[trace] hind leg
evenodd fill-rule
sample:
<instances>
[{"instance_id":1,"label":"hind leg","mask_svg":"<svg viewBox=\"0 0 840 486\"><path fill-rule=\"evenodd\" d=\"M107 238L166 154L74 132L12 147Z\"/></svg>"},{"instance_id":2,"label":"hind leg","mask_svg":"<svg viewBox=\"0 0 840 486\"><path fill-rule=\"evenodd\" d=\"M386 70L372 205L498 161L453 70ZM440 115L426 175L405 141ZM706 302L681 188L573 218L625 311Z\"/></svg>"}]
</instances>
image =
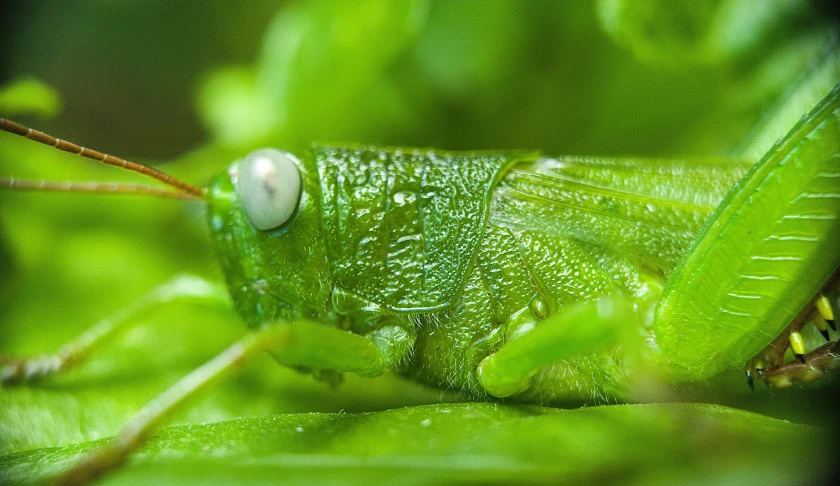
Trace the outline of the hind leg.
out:
<instances>
[{"instance_id":1,"label":"hind leg","mask_svg":"<svg viewBox=\"0 0 840 486\"><path fill-rule=\"evenodd\" d=\"M826 341L830 340L829 328L837 332L834 306L826 295L821 293L806 307L776 339L748 363L745 372L750 389L756 376L762 379L766 385L781 388L789 387L794 381L810 382L819 378L827 371L840 369L840 341L828 342L809 352L806 351L801 332L805 326L811 323L818 329ZM789 348L792 352L795 359L784 363L784 356ZM828 286L822 290L827 293Z\"/></svg>"}]
</instances>

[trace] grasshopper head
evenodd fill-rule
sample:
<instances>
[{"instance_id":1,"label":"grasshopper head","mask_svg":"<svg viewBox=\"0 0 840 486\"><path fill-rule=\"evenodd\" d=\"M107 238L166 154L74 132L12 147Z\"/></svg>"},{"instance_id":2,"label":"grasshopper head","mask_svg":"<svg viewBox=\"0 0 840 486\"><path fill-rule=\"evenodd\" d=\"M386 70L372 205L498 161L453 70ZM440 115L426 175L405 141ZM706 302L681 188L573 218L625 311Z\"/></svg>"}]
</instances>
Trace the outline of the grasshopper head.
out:
<instances>
[{"instance_id":1,"label":"grasshopper head","mask_svg":"<svg viewBox=\"0 0 840 486\"><path fill-rule=\"evenodd\" d=\"M206 189L192 185L154 168L97 151L57 138L0 117L0 129L104 164L118 167L159 181L170 188L124 183L27 180L0 176L0 189L145 195L207 202L210 228L235 306L249 325L254 326L280 318L313 317L321 321L328 320L329 286L327 282L328 261L321 221L320 198L321 192L316 165L309 150L302 160L290 153L272 149L258 150L235 162Z\"/></svg>"},{"instance_id":2,"label":"grasshopper head","mask_svg":"<svg viewBox=\"0 0 840 486\"><path fill-rule=\"evenodd\" d=\"M238 311L251 327L280 318L292 319L299 316L324 320L328 311L329 294L327 253L322 231L320 202L320 190L315 164L311 157L299 157L288 152L272 149L260 149L231 164L211 185L207 193L209 225L231 295Z\"/></svg>"}]
</instances>

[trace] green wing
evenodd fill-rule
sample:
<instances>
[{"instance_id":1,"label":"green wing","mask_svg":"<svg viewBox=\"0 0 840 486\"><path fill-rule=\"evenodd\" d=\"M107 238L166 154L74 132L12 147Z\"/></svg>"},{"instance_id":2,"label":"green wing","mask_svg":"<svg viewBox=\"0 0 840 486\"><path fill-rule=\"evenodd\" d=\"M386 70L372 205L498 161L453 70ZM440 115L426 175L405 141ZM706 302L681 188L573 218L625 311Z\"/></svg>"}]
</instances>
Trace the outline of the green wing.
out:
<instances>
[{"instance_id":1,"label":"green wing","mask_svg":"<svg viewBox=\"0 0 840 486\"><path fill-rule=\"evenodd\" d=\"M374 303L396 311L432 311L448 307L458 297L482 237L487 216L489 194L505 169L522 156L517 154L445 153L412 149L352 148L315 147L314 151L322 187L322 209L328 252L335 281L346 290Z\"/></svg>"},{"instance_id":2,"label":"green wing","mask_svg":"<svg viewBox=\"0 0 840 486\"><path fill-rule=\"evenodd\" d=\"M721 159L615 159L590 157L544 158L529 164L519 164L506 175L494 193L491 222L519 234L536 233L568 240L577 246L599 252L608 252L662 275L669 274L691 243L704 222L714 210L732 185L747 171L751 163Z\"/></svg>"}]
</instances>

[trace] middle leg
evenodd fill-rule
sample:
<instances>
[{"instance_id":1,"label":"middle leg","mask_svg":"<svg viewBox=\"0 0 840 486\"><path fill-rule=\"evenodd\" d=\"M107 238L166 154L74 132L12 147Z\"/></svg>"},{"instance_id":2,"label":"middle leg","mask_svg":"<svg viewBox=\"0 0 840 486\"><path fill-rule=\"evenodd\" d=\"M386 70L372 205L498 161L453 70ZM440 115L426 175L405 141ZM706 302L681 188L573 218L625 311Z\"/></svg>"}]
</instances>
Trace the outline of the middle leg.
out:
<instances>
[{"instance_id":1,"label":"middle leg","mask_svg":"<svg viewBox=\"0 0 840 486\"><path fill-rule=\"evenodd\" d=\"M83 460L57 479L58 484L74 485L89 482L119 466L159 428L174 412L204 391L211 388L226 376L265 351L269 351L281 362L287 365L352 372L365 376L376 376L382 373L385 367L384 359L374 344L364 337L332 327L305 321L270 324L249 334L200 367L193 371L150 402L132 417L114 440Z\"/></svg>"},{"instance_id":2,"label":"middle leg","mask_svg":"<svg viewBox=\"0 0 840 486\"><path fill-rule=\"evenodd\" d=\"M505 397L517 394L527 389L534 374L541 368L556 362L570 354L591 349L606 342L616 335L618 330L627 326L628 321L636 322L636 316L630 304L619 296L584 303L564 312L552 316L528 333L506 343L497 351L483 360L477 370L479 382L488 393L497 397Z\"/></svg>"}]
</instances>

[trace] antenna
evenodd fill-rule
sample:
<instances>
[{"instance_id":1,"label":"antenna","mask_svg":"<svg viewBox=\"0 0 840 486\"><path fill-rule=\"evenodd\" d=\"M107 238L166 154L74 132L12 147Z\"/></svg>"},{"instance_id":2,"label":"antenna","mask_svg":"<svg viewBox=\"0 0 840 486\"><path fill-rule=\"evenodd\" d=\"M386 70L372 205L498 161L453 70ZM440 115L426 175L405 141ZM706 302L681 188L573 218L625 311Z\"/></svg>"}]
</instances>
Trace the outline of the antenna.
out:
<instances>
[{"instance_id":1,"label":"antenna","mask_svg":"<svg viewBox=\"0 0 840 486\"><path fill-rule=\"evenodd\" d=\"M8 177L0 177L0 188L6 188L18 190L28 190L46 192L67 192L142 195L187 200L199 200L196 196L186 193L143 184L111 182L26 180Z\"/></svg>"},{"instance_id":2,"label":"antenna","mask_svg":"<svg viewBox=\"0 0 840 486\"><path fill-rule=\"evenodd\" d=\"M154 168L80 146L27 127L0 117L0 129L55 148L63 151L73 153L104 164L114 166L145 175L177 189L178 191L168 191L149 186L130 184L104 183L87 183L32 181L27 181L10 178L0 178L0 186L14 189L74 192L125 193L133 193L166 197L176 197L184 199L202 200L205 194L205 189L187 183Z\"/></svg>"}]
</instances>

